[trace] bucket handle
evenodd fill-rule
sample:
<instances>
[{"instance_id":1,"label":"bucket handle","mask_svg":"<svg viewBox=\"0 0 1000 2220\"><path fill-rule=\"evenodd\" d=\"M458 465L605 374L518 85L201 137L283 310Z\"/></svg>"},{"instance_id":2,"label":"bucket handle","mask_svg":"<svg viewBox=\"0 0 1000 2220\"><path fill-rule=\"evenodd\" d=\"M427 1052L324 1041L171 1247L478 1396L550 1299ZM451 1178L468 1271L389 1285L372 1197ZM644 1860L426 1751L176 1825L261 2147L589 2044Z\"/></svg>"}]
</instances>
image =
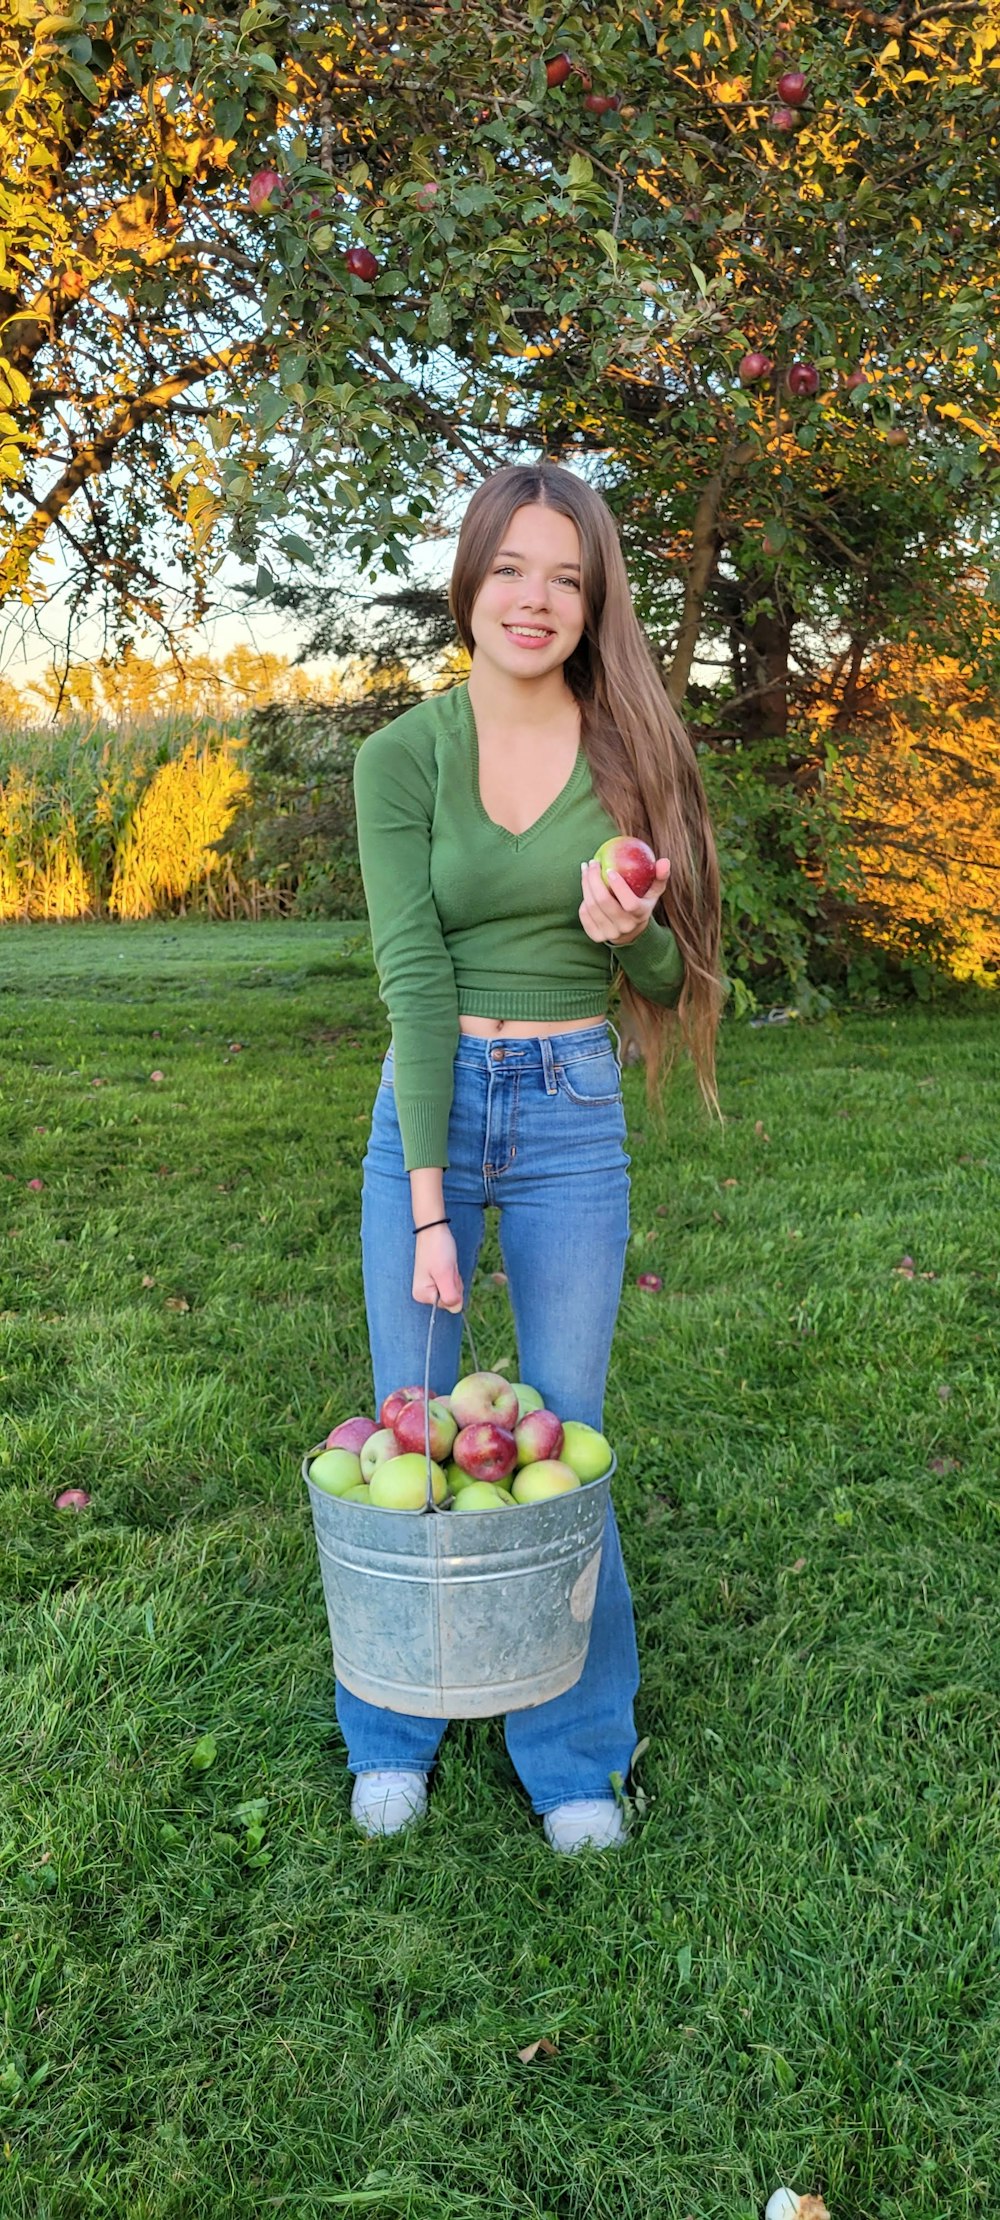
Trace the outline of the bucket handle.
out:
<instances>
[{"instance_id":1,"label":"bucket handle","mask_svg":"<svg viewBox=\"0 0 1000 2220\"><path fill-rule=\"evenodd\" d=\"M429 1388L432 1339L434 1325L439 1303L438 1295L435 1291L429 1318L426 1348L424 1382L425 1450L427 1466L426 1497L424 1511L436 1512L438 1507L433 1498L432 1465L430 1446ZM474 1371L479 1369L477 1356L467 1312L463 1306L462 1324L469 1343Z\"/></svg>"}]
</instances>

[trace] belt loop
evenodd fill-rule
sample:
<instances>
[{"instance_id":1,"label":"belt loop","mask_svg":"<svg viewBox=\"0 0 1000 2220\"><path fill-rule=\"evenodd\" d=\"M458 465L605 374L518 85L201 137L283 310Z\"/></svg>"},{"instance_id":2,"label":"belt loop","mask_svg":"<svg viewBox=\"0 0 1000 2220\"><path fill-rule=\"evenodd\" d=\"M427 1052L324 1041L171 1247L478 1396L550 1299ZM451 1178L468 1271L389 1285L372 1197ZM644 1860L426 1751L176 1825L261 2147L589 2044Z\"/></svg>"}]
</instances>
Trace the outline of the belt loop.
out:
<instances>
[{"instance_id":1,"label":"belt loop","mask_svg":"<svg viewBox=\"0 0 1000 2220\"><path fill-rule=\"evenodd\" d=\"M558 1093L558 1085L556 1077L554 1057L550 1037L542 1035L540 1041L542 1064L547 1095L554 1095Z\"/></svg>"}]
</instances>

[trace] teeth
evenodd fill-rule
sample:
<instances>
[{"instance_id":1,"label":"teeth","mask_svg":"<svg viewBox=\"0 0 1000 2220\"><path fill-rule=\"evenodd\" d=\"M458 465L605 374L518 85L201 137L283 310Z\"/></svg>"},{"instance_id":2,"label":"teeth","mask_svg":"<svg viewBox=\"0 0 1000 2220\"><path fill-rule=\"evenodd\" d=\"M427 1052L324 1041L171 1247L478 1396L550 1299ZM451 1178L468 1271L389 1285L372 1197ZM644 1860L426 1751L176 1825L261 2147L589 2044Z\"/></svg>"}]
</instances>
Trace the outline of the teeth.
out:
<instances>
[{"instance_id":1,"label":"teeth","mask_svg":"<svg viewBox=\"0 0 1000 2220\"><path fill-rule=\"evenodd\" d=\"M509 626L505 628L527 637L536 637L541 638L551 636L550 632L546 629L520 626Z\"/></svg>"}]
</instances>

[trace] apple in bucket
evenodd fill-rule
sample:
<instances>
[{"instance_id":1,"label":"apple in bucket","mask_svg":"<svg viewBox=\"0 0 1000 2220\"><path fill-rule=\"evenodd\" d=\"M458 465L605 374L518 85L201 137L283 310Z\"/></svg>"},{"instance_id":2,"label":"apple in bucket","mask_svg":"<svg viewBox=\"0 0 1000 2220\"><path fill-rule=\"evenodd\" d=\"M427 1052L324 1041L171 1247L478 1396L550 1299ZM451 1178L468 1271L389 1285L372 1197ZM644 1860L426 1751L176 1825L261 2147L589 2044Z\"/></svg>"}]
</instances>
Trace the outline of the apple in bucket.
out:
<instances>
[{"instance_id":1,"label":"apple in bucket","mask_svg":"<svg viewBox=\"0 0 1000 2220\"><path fill-rule=\"evenodd\" d=\"M426 1452L425 1413L429 1421L431 1459L440 1463L451 1454L458 1430L458 1424L448 1404L442 1399L432 1399L426 1405L422 1397L406 1402L397 1414L391 1429L401 1452Z\"/></svg>"},{"instance_id":2,"label":"apple in bucket","mask_svg":"<svg viewBox=\"0 0 1000 2220\"><path fill-rule=\"evenodd\" d=\"M324 1448L312 1461L309 1468L309 1479L327 1494L342 1496L350 1489L361 1484L364 1479L359 1454L344 1448Z\"/></svg>"},{"instance_id":3,"label":"apple in bucket","mask_svg":"<svg viewBox=\"0 0 1000 2220\"><path fill-rule=\"evenodd\" d=\"M398 1455L377 1468L369 1488L369 1500L374 1507L392 1510L423 1510L427 1495L427 1465L425 1456L413 1453ZM445 1476L440 1466L432 1461L431 1478L433 1500L437 1504L443 1502L447 1489Z\"/></svg>"},{"instance_id":4,"label":"apple in bucket","mask_svg":"<svg viewBox=\"0 0 1000 2220\"><path fill-rule=\"evenodd\" d=\"M463 1376L456 1384L447 1399L460 1430L480 1421L490 1421L507 1430L512 1429L519 1415L518 1395L511 1383L495 1372L481 1371Z\"/></svg>"},{"instance_id":5,"label":"apple in bucket","mask_svg":"<svg viewBox=\"0 0 1000 2220\"><path fill-rule=\"evenodd\" d=\"M392 1427L381 1429L368 1438L360 1453L361 1476L366 1482L370 1482L376 1470L382 1463L399 1456L400 1450Z\"/></svg>"},{"instance_id":6,"label":"apple in bucket","mask_svg":"<svg viewBox=\"0 0 1000 2220\"><path fill-rule=\"evenodd\" d=\"M376 1421L364 1414L347 1419L334 1428L327 1438L325 1446L329 1449L340 1448L359 1453L365 1442L378 1431Z\"/></svg>"},{"instance_id":7,"label":"apple in bucket","mask_svg":"<svg viewBox=\"0 0 1000 2220\"><path fill-rule=\"evenodd\" d=\"M503 1480L513 1471L517 1461L517 1444L513 1433L489 1420L464 1427L457 1435L453 1447L453 1460L475 1480L493 1482Z\"/></svg>"},{"instance_id":8,"label":"apple in bucket","mask_svg":"<svg viewBox=\"0 0 1000 2220\"><path fill-rule=\"evenodd\" d=\"M581 1484L579 1477L566 1463L553 1459L540 1461L519 1471L514 1479L511 1490L516 1505L535 1502L578 1489Z\"/></svg>"}]
</instances>

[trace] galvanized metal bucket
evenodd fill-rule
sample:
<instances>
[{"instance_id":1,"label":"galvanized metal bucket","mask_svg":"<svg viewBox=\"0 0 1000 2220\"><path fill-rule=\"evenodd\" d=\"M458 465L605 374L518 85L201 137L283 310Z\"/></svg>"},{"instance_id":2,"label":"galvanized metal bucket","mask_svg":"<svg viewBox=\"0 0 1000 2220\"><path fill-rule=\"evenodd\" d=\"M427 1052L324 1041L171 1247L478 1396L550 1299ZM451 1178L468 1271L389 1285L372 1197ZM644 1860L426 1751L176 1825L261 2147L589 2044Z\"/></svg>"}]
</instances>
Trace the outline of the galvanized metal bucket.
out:
<instances>
[{"instance_id":1,"label":"galvanized metal bucket","mask_svg":"<svg viewBox=\"0 0 1000 2220\"><path fill-rule=\"evenodd\" d=\"M331 1496L309 1481L309 1466L324 1444L320 1443L303 1458L302 1471L309 1493L337 1677L350 1692L381 1708L422 1716L463 1718L486 1717L547 1702L579 1681L586 1659L615 1459L603 1477L567 1494L508 1510L438 1514L430 1495L423 1511L385 1511ZM428 1382L435 1303L430 1316L425 1390Z\"/></svg>"}]
</instances>

